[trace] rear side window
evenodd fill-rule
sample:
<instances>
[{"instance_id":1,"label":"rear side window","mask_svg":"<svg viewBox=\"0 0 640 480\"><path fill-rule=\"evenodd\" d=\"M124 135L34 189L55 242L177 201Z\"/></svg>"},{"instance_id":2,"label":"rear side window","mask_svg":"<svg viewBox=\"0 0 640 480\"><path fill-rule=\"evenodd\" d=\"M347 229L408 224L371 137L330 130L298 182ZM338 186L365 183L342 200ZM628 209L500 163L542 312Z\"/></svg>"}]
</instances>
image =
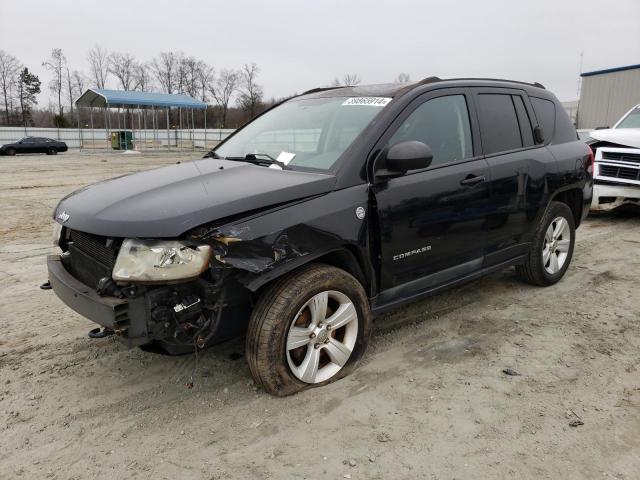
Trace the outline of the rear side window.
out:
<instances>
[{"instance_id":1,"label":"rear side window","mask_svg":"<svg viewBox=\"0 0 640 480\"><path fill-rule=\"evenodd\" d=\"M555 129L555 121L556 115L554 102L536 97L530 97L531 102L540 127L542 128L545 141L546 144L554 137Z\"/></svg>"},{"instance_id":2,"label":"rear side window","mask_svg":"<svg viewBox=\"0 0 640 480\"><path fill-rule=\"evenodd\" d=\"M449 95L428 100L417 108L411 114L401 125L390 140L390 146L403 141L417 140L430 146L433 154L432 166L449 163L473 157L472 141L469 117L465 95Z\"/></svg>"},{"instance_id":3,"label":"rear side window","mask_svg":"<svg viewBox=\"0 0 640 480\"><path fill-rule=\"evenodd\" d=\"M511 95L505 94L479 94L478 97L483 149L485 154L490 154L522 148L523 146L519 124L514 103Z\"/></svg>"}]
</instances>

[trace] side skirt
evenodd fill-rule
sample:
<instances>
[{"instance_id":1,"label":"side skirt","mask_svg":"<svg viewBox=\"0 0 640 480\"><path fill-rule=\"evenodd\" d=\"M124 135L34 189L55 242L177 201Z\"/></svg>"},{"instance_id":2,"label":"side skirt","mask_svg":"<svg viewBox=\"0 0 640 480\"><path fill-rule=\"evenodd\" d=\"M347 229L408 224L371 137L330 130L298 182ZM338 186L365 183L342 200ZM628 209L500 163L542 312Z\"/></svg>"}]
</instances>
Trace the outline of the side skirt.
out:
<instances>
[{"instance_id":1,"label":"side skirt","mask_svg":"<svg viewBox=\"0 0 640 480\"><path fill-rule=\"evenodd\" d=\"M425 290L407 297L391 300L383 303L379 303L381 294L371 299L371 309L374 316L378 316L385 313L392 311L409 304L439 293L450 288L470 282L489 274L506 268L524 263L527 255L525 254L492 266L481 269L431 288Z\"/></svg>"}]
</instances>

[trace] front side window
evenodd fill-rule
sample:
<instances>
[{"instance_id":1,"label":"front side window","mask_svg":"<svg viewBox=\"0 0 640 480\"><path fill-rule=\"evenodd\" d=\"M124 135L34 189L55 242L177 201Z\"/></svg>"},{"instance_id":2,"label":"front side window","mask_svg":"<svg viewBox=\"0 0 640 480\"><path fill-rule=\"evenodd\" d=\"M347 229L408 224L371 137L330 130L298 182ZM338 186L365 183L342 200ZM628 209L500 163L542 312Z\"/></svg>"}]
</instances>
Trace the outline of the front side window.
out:
<instances>
[{"instance_id":1,"label":"front side window","mask_svg":"<svg viewBox=\"0 0 640 480\"><path fill-rule=\"evenodd\" d=\"M330 169L341 155L391 99L378 97L334 97L332 98L297 99L286 102L254 120L214 151L217 156L227 158L242 158L250 154L266 154L295 168L296 166L326 170Z\"/></svg>"},{"instance_id":2,"label":"front side window","mask_svg":"<svg viewBox=\"0 0 640 480\"><path fill-rule=\"evenodd\" d=\"M431 148L433 155L432 165L438 165L462 160L473 156L472 140L468 110L464 95L451 95L431 99L419 106L402 124L394 134L389 142L390 146L401 142L415 140L425 143Z\"/></svg>"},{"instance_id":3,"label":"front side window","mask_svg":"<svg viewBox=\"0 0 640 480\"><path fill-rule=\"evenodd\" d=\"M640 107L637 107L631 111L627 116L618 123L615 128L640 128Z\"/></svg>"}]
</instances>

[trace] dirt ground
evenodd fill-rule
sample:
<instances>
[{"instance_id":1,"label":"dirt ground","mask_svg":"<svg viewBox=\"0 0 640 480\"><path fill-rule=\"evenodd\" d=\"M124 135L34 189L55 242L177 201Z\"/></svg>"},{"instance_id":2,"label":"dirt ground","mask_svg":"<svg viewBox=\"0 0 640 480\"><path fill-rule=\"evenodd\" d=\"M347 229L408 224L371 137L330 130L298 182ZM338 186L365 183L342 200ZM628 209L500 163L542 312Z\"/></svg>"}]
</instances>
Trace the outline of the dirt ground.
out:
<instances>
[{"instance_id":1,"label":"dirt ground","mask_svg":"<svg viewBox=\"0 0 640 480\"><path fill-rule=\"evenodd\" d=\"M200 353L193 390L185 387L195 367L195 356L171 357L125 349L116 339L89 340L86 333L93 325L64 306L52 292L37 289L46 278L45 255L51 251L52 210L59 198L83 185L125 173L183 160L194 155L67 154L56 156L0 157L0 447L0 478L108 479L303 479L512 479L640 478L640 215L602 215L591 218L580 228L573 262L564 280L550 289L533 288L518 281L511 269L405 308L378 320L370 350L354 374L334 384L283 399L271 397L254 387L243 357L242 338ZM520 376L504 375L504 368L513 368Z\"/></svg>"}]
</instances>

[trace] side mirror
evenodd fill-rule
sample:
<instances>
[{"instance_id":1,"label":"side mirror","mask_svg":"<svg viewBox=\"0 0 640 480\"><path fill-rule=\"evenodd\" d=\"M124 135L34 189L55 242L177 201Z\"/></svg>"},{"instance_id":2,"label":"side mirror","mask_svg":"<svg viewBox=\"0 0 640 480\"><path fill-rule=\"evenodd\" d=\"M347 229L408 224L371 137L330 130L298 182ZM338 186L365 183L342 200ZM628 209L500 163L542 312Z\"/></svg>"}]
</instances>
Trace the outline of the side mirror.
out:
<instances>
[{"instance_id":1,"label":"side mirror","mask_svg":"<svg viewBox=\"0 0 640 480\"><path fill-rule=\"evenodd\" d=\"M384 151L382 159L386 167L375 172L377 177L392 177L405 174L407 171L426 168L431 164L433 157L431 149L427 144L419 141L405 141L396 144Z\"/></svg>"},{"instance_id":2,"label":"side mirror","mask_svg":"<svg viewBox=\"0 0 640 480\"><path fill-rule=\"evenodd\" d=\"M538 126L536 126L533 131L534 140L536 144L543 144L545 140L544 137L544 133L542 127Z\"/></svg>"}]
</instances>

